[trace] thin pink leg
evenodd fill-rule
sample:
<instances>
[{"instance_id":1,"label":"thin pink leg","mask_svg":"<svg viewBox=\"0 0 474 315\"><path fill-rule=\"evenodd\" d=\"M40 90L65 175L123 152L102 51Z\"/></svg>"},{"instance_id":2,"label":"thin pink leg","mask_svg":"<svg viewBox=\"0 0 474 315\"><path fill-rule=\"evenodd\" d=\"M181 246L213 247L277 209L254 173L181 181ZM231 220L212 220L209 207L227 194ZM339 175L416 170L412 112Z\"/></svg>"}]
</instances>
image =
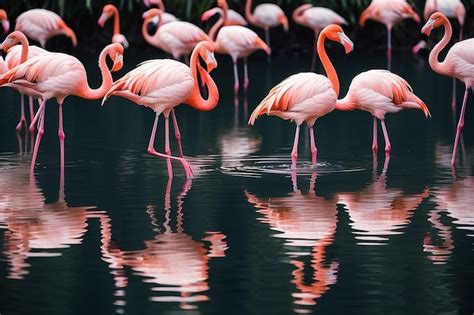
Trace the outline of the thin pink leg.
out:
<instances>
[{"instance_id":1,"label":"thin pink leg","mask_svg":"<svg viewBox=\"0 0 474 315\"><path fill-rule=\"evenodd\" d=\"M385 142L385 150L386 154L389 154L391 150L391 146L387 130L385 124L384 120L380 120L384 136Z\"/></svg>"},{"instance_id":2,"label":"thin pink leg","mask_svg":"<svg viewBox=\"0 0 474 315\"><path fill-rule=\"evenodd\" d=\"M315 144L314 134L313 127L314 126L310 126L309 130L310 136L310 140L312 159L312 164L313 166L317 164L317 148Z\"/></svg>"},{"instance_id":3,"label":"thin pink leg","mask_svg":"<svg viewBox=\"0 0 474 315\"><path fill-rule=\"evenodd\" d=\"M63 128L63 119L62 104L58 104L58 114L59 120L58 124L59 126L58 133L60 144L60 166L61 172L64 172L65 163L64 150L64 144L65 134Z\"/></svg>"},{"instance_id":4,"label":"thin pink leg","mask_svg":"<svg viewBox=\"0 0 474 315\"><path fill-rule=\"evenodd\" d=\"M182 164L184 168L187 177L190 178L192 177L192 170L188 163L184 158L180 158L173 156L164 154L157 152L154 148L154 143L159 116L157 112L149 142L148 149L147 149L149 154L162 158L168 158L174 160L180 161ZM174 174L170 173L170 168L168 168L169 172L169 176L174 176L172 175Z\"/></svg>"},{"instance_id":5,"label":"thin pink leg","mask_svg":"<svg viewBox=\"0 0 474 315\"><path fill-rule=\"evenodd\" d=\"M237 95L239 90L239 79L238 74L237 61L235 61L233 62L234 78L234 94Z\"/></svg>"},{"instance_id":6,"label":"thin pink leg","mask_svg":"<svg viewBox=\"0 0 474 315\"><path fill-rule=\"evenodd\" d=\"M33 97L31 96L27 97L29 98L29 108L30 116L30 120L31 122L34 118L35 113L34 112Z\"/></svg>"},{"instance_id":7,"label":"thin pink leg","mask_svg":"<svg viewBox=\"0 0 474 315\"><path fill-rule=\"evenodd\" d=\"M468 96L469 89L470 88L466 87L460 116L456 132L456 135L453 150L451 162L452 165L455 165L457 148L459 141L460 135L464 125L464 118L466 105Z\"/></svg>"},{"instance_id":8,"label":"thin pink leg","mask_svg":"<svg viewBox=\"0 0 474 315\"><path fill-rule=\"evenodd\" d=\"M45 106L46 100L43 100L43 103L41 104L39 112L41 116L40 119L40 124L37 135L34 150L30 168L30 177L34 177L34 168L42 136L43 136L44 132L45 111Z\"/></svg>"},{"instance_id":9,"label":"thin pink leg","mask_svg":"<svg viewBox=\"0 0 474 315\"><path fill-rule=\"evenodd\" d=\"M453 87L452 98L451 107L453 112L456 112L456 102L457 104L456 99L456 79L457 78L453 77L452 82L452 89Z\"/></svg>"},{"instance_id":10,"label":"thin pink leg","mask_svg":"<svg viewBox=\"0 0 474 315\"><path fill-rule=\"evenodd\" d=\"M243 82L244 88L244 92L246 93L248 89L249 83L248 72L247 59L245 56L244 61L244 84Z\"/></svg>"},{"instance_id":11,"label":"thin pink leg","mask_svg":"<svg viewBox=\"0 0 474 315\"><path fill-rule=\"evenodd\" d=\"M20 119L16 127L16 131L18 132L22 131L21 130L24 123L26 127L26 122L24 106L24 98L22 93L21 96L21 114Z\"/></svg>"},{"instance_id":12,"label":"thin pink leg","mask_svg":"<svg viewBox=\"0 0 474 315\"><path fill-rule=\"evenodd\" d=\"M373 120L373 138L372 149L373 153L377 153L378 148L377 133L377 119L374 115Z\"/></svg>"},{"instance_id":13,"label":"thin pink leg","mask_svg":"<svg viewBox=\"0 0 474 315\"><path fill-rule=\"evenodd\" d=\"M181 143L181 135L178 124L174 108L171 112L173 124L173 127L178 147L179 155L182 158L184 158L184 156Z\"/></svg>"},{"instance_id":14,"label":"thin pink leg","mask_svg":"<svg viewBox=\"0 0 474 315\"><path fill-rule=\"evenodd\" d=\"M43 110L46 102L44 101L42 101L38 110L30 124L29 129L30 132L34 132L35 130L35 125L37 122L39 118L40 114Z\"/></svg>"},{"instance_id":15,"label":"thin pink leg","mask_svg":"<svg viewBox=\"0 0 474 315\"><path fill-rule=\"evenodd\" d=\"M167 155L171 155L171 152L169 140L169 116L167 115L165 115L165 154Z\"/></svg>"},{"instance_id":16,"label":"thin pink leg","mask_svg":"<svg viewBox=\"0 0 474 315\"><path fill-rule=\"evenodd\" d=\"M387 68L390 72L391 68L392 50L392 41L391 39L392 35L392 31L391 27L388 27L387 30Z\"/></svg>"},{"instance_id":17,"label":"thin pink leg","mask_svg":"<svg viewBox=\"0 0 474 315\"><path fill-rule=\"evenodd\" d=\"M292 161L292 169L296 169L297 158L298 144L299 135L300 127L298 124L296 127L294 142L292 151L291 155Z\"/></svg>"}]
</instances>

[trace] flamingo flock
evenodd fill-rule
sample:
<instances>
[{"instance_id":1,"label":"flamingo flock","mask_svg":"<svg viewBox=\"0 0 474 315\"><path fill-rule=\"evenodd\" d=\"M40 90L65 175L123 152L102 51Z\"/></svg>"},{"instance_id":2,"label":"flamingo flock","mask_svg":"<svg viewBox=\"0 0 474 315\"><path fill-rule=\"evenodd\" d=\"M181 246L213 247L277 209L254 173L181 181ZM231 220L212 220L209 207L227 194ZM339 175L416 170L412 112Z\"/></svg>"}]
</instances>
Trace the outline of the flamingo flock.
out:
<instances>
[{"instance_id":1,"label":"flamingo flock","mask_svg":"<svg viewBox=\"0 0 474 315\"><path fill-rule=\"evenodd\" d=\"M235 96L239 93L240 84L237 61L243 58L244 66L243 86L245 93L250 86L247 59L252 53L261 50L271 57L270 28L281 26L288 32L289 22L284 11L274 3L261 3L253 7L253 0L245 1L245 17L230 9L226 0L217 0L217 7L210 8L201 15L202 22L209 21L212 16L219 15L219 19L208 32L189 22L181 20L166 11L162 0L145 0L144 4L150 8L142 14L142 35L147 43L171 55L174 59L158 59L145 61L115 81L111 73L119 71L124 63L124 49L131 47L120 27L120 12L113 4L104 5L101 13L97 12L98 24L105 29L108 19L113 19L112 43L105 46L98 59L103 83L96 89L89 87L86 69L79 60L71 55L45 50L48 39L61 34L69 38L75 47L78 43L75 33L57 13L44 9L31 9L19 15L16 19L14 31L8 35L0 47L7 53L6 59L0 58L0 86L13 88L21 94L20 119L16 127L18 133L26 123L24 95L29 97L30 118L29 131L33 133L38 129L30 169L33 174L41 140L44 133L46 101L56 97L59 112L58 133L60 141L60 164L64 168L64 139L62 105L67 96L73 95L89 100L102 99L102 105L111 96L119 96L151 109L156 113L149 141L148 153L157 157L181 162L188 178L193 176L192 168L183 153L179 128L174 108L183 102L199 111L211 111L219 104L219 87L209 74L218 66L214 53L230 55L233 63ZM355 46L343 29L348 23L344 17L329 9L305 4L295 9L292 16L294 22L313 30L315 38L315 53L321 61L326 76L312 72L301 72L290 76L272 88L250 116L249 124L253 125L257 118L265 114L294 122L296 127L291 159L291 169L297 169L298 144L300 126L305 122L309 128L312 164L317 167L317 149L313 130L316 120L336 110L344 111L361 110L369 112L373 117L372 151L377 152L377 120L379 120L384 134L386 155L390 153L391 147L384 115L409 108L421 110L427 118L431 115L427 105L414 93L407 80L390 71L392 48L391 32L394 26L406 18L421 23L419 15L405 0L373 0L361 14L359 20L360 28L370 19L384 24L387 29L387 56L390 70L372 69L361 73L354 78L344 98L339 99L340 88L338 75L326 52L325 43L330 41L342 44L347 55ZM448 6L448 0L428 0L425 7L426 24L421 31L428 36L436 29L442 26L445 32L441 40L430 53L429 62L434 72L462 80L466 88L452 153L451 164L455 164L457 147L464 123L468 93L474 84L474 39L459 41L448 52L443 62L439 62L439 54L448 44L452 35L452 28L447 16L456 17L462 29L465 21L465 8L459 0ZM157 152L154 145L159 117L163 114L165 121L165 144L164 153ZM169 119L170 113L178 146L178 156L171 154L169 135ZM0 21L6 34L10 27L6 10L0 9ZM148 23L157 24L157 30L152 35L148 29ZM264 40L259 35L250 26L264 29ZM35 114L32 98L37 98L40 105ZM29 44L28 38L39 43L42 48ZM113 64L109 69L106 58L112 59ZM171 178L173 174L168 166L168 173Z\"/></svg>"}]
</instances>

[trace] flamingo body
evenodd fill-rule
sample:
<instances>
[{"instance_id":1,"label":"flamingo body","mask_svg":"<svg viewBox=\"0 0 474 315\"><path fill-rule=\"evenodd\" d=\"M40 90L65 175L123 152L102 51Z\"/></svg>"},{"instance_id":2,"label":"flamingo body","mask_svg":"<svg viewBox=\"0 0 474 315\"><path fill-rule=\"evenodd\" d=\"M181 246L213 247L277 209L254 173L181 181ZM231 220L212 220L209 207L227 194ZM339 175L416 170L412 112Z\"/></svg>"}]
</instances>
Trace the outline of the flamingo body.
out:
<instances>
[{"instance_id":1,"label":"flamingo body","mask_svg":"<svg viewBox=\"0 0 474 315\"><path fill-rule=\"evenodd\" d=\"M405 19L409 18L413 19L419 23L420 19L418 15L408 3L404 0L393 0L389 1L383 0L373 0L369 6L362 12L360 19L360 24L363 25L367 19L371 19L386 25L390 29L397 23Z\"/></svg>"},{"instance_id":2,"label":"flamingo body","mask_svg":"<svg viewBox=\"0 0 474 315\"><path fill-rule=\"evenodd\" d=\"M260 27L265 28L270 28L275 27L281 25L286 17L283 11L280 7L275 4L269 3L264 3L256 6L253 12L253 16L254 15L257 21L253 24Z\"/></svg>"},{"instance_id":3,"label":"flamingo body","mask_svg":"<svg viewBox=\"0 0 474 315\"><path fill-rule=\"evenodd\" d=\"M325 27L331 24L348 24L346 20L341 16L332 10L327 8L321 7L308 7L309 5L304 5L309 8L304 10L299 19L294 17L295 22L304 26L312 29L317 33Z\"/></svg>"},{"instance_id":4,"label":"flamingo body","mask_svg":"<svg viewBox=\"0 0 474 315\"><path fill-rule=\"evenodd\" d=\"M472 38L455 43L448 52L445 59L443 63L447 69L447 72L451 73L451 75L462 81L466 84L466 87L470 88L474 87L474 39Z\"/></svg>"},{"instance_id":5,"label":"flamingo body","mask_svg":"<svg viewBox=\"0 0 474 315\"><path fill-rule=\"evenodd\" d=\"M255 51L260 49L264 50L268 55L271 51L266 44L261 40L255 32L245 27L237 25L233 25L231 26L226 26L220 29L215 42L215 46L216 52L223 54L229 54L235 63L238 58L243 58L248 56Z\"/></svg>"},{"instance_id":6,"label":"flamingo body","mask_svg":"<svg viewBox=\"0 0 474 315\"><path fill-rule=\"evenodd\" d=\"M460 0L427 0L425 4L423 15L425 20L429 19L430 15L438 11L450 18L456 18L461 26L461 28L464 24L466 12L465 6L463 4Z\"/></svg>"},{"instance_id":7,"label":"flamingo body","mask_svg":"<svg viewBox=\"0 0 474 315\"><path fill-rule=\"evenodd\" d=\"M248 25L248 24L244 17L237 12L231 9L228 9L227 14L227 19L224 23L224 25L228 26L235 25L239 25L244 26ZM223 15L223 11L220 7L216 7L205 11L202 16L203 16L204 21L208 19L208 17L213 16L216 14Z\"/></svg>"},{"instance_id":8,"label":"flamingo body","mask_svg":"<svg viewBox=\"0 0 474 315\"><path fill-rule=\"evenodd\" d=\"M60 16L53 12L45 9L31 9L17 16L15 30L19 30L32 39L38 41L44 48L47 40L52 37L61 34L63 34L71 38L73 45L77 46L77 40L74 31L67 26Z\"/></svg>"}]
</instances>

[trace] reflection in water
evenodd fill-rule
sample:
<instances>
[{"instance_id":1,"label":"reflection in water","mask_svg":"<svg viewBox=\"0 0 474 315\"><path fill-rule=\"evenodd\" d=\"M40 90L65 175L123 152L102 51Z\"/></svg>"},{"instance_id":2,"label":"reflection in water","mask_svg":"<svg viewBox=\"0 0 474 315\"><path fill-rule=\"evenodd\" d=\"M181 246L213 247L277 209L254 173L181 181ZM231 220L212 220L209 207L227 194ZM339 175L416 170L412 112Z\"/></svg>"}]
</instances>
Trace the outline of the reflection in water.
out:
<instances>
[{"instance_id":1,"label":"reflection in water","mask_svg":"<svg viewBox=\"0 0 474 315\"><path fill-rule=\"evenodd\" d=\"M183 225L184 218L183 209L184 198L191 187L191 180L186 181L181 192L176 198L176 229L172 229L171 207L171 194L172 178L169 178L165 194L164 208L165 212L165 219L161 227L155 215L155 210L153 206L148 206L146 211L154 228L155 235L154 239L145 241L145 249L133 251L124 251L112 242L110 219L104 217L101 221L102 231L102 247L103 259L108 262L115 279L117 290L115 294L118 298L116 305L123 306L125 303L123 298L127 284L127 280L123 271L123 267L131 267L139 276L144 277L144 282L153 284L152 291L156 292L156 296L151 297L150 301L163 302L178 302L181 309L197 309L196 302L208 301L209 297L204 293L209 289L208 280L209 259L215 257L224 257L227 246L224 234L217 232L206 232L206 236L200 241L196 241L189 235L184 232ZM204 245L208 243L209 249ZM116 311L122 312L123 308Z\"/></svg>"},{"instance_id":2,"label":"reflection in water","mask_svg":"<svg viewBox=\"0 0 474 315\"><path fill-rule=\"evenodd\" d=\"M296 286L297 291L292 294L298 307L295 311L300 312L310 312L308 306L315 305L318 299L324 295L337 280L338 264L336 260L325 262L327 247L333 243L337 224L337 217L336 200L332 198L328 199L323 197L317 196L314 189L316 176L315 172L311 177L309 192L305 195L297 188L296 173L292 172L293 190L288 196L273 198L260 198L250 192L246 192L247 200L257 208L257 212L263 216L260 221L269 225L271 229L278 232L274 237L285 239L285 245L289 250L284 254L288 255L290 263L294 266L292 283ZM308 284L304 274L311 270L311 280ZM311 259L310 265L306 265L308 255Z\"/></svg>"},{"instance_id":3,"label":"reflection in water","mask_svg":"<svg viewBox=\"0 0 474 315\"><path fill-rule=\"evenodd\" d=\"M4 252L9 265L9 278L21 279L28 274L28 266L27 259L31 257L54 257L62 255L60 250L82 243L83 237L87 230L87 219L100 212L88 211L93 206L83 207L69 207L64 199L64 193L60 189L58 201L47 204L42 193L35 183L34 178L30 181L28 173L28 162L22 161L17 165L0 165L2 172L0 180L0 228L6 230L4 236Z\"/></svg>"},{"instance_id":4,"label":"reflection in water","mask_svg":"<svg viewBox=\"0 0 474 315\"><path fill-rule=\"evenodd\" d=\"M344 193L339 193L339 203L343 204L348 212L353 230L359 245L385 245L390 235L401 234L401 229L410 223L411 218L414 212L425 198L429 195L427 187L422 193L410 195L406 194L402 189L394 188L387 188L386 181L386 174L390 158L386 157L385 164L381 176L376 176L372 184L359 191Z\"/></svg>"},{"instance_id":5,"label":"reflection in water","mask_svg":"<svg viewBox=\"0 0 474 315\"><path fill-rule=\"evenodd\" d=\"M241 128L237 127L230 130L230 131L222 135L219 139L220 149L222 158L222 162L221 166L223 170L228 171L241 168L244 165L242 159L254 153L259 149L261 142L261 137L252 133L248 128Z\"/></svg>"}]
</instances>

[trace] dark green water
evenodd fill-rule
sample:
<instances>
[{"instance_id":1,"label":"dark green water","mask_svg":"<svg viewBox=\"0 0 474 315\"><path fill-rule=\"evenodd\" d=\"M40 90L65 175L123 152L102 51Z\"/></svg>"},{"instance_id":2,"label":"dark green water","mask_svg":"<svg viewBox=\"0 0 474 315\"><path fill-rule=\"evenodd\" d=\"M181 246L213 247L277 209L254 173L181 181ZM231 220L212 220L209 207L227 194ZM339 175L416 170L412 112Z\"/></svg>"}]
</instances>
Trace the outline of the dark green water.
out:
<instances>
[{"instance_id":1,"label":"dark green water","mask_svg":"<svg viewBox=\"0 0 474 315\"><path fill-rule=\"evenodd\" d=\"M472 172L474 149L472 100L468 105L463 150L457 169L453 172L449 164L454 131L450 107L451 80L434 74L424 62L409 55L395 54L391 70L405 77L430 108L433 118L426 120L420 111L406 111L387 117L387 124L392 143L390 161L381 152L375 164L371 153L372 119L366 112L334 113L318 120L315 128L319 162L317 169L310 168L309 138L305 127L300 138L299 171L292 175L289 167L294 125L275 118L262 117L253 128L246 125L247 116L272 86L291 74L306 70L310 62L308 57L276 57L271 67L257 59L250 62L251 82L246 112L243 99L236 110L233 105L231 64L224 57L213 75L221 90L220 104L212 113L201 113L183 106L177 108L184 149L196 174L192 181L186 181L180 164L173 164L175 176L171 181L167 178L166 162L147 155L146 148L154 117L152 112L119 98L113 98L101 109L98 101L91 102L71 97L65 101L66 162L64 194L59 193L59 149L57 133L57 106L53 100L46 107L46 131L39 155L34 182L28 179L30 140L21 137L19 143L14 129L19 115L19 95L1 88L0 126L0 314L7 314L269 314L314 313L327 314L472 314L474 309L474 178ZM341 93L345 93L352 77L363 70L386 67L384 56L356 54L345 59L338 50L331 50L341 79ZM125 55L126 71L145 58ZM94 84L99 79L94 58L88 64ZM163 148L161 124L155 147Z\"/></svg>"}]
</instances>

